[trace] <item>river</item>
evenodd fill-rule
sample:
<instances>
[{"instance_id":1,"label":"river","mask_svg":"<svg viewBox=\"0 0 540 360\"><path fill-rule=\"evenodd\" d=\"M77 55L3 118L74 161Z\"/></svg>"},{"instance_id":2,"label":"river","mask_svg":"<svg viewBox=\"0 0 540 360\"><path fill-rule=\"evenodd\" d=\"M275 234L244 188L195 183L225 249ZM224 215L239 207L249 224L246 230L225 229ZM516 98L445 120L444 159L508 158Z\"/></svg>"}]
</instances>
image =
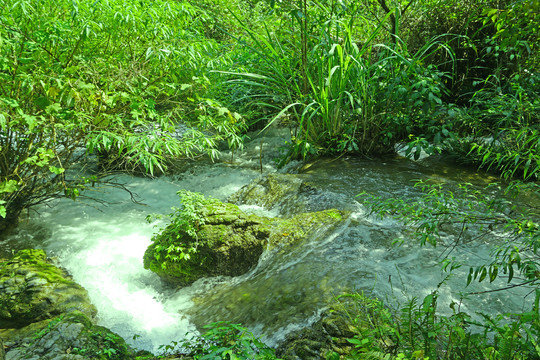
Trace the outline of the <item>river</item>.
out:
<instances>
[{"instance_id":1,"label":"river","mask_svg":"<svg viewBox=\"0 0 540 360\"><path fill-rule=\"evenodd\" d=\"M125 184L136 197L137 203L133 202L129 193L118 188L94 189L89 194L103 202L60 200L37 209L2 246L11 250L29 247L43 248L85 288L98 309L99 323L118 333L135 347L155 351L162 345L192 336L205 324L222 320L241 323L273 346L289 332L310 324L333 299L342 292L363 291L393 304L415 297L421 299L445 282L439 289L441 312L449 312L449 302L459 302L466 293L488 289L489 283L464 287L467 268L459 269L448 280L440 265L442 248L422 247L407 238L406 233L398 222L390 218L380 219L370 215L355 195L364 191L384 196L418 196L413 180L420 179L449 184L469 182L480 188L497 179L470 169L461 168L432 158L416 162L400 157L373 160L346 158L319 160L308 164L292 163L286 169L276 170L275 161L284 133L258 138L246 146L246 151L233 155L225 153L221 161L210 163L205 161L185 163L174 175L150 179L126 175L115 176L115 181ZM239 277L202 279L187 288L173 289L163 286L157 276L143 268L142 259L153 234L162 222L146 223L147 214L168 214L171 207L179 205L176 192L183 188L223 200L261 175L278 171L293 173L319 190L302 203L288 202L282 208L264 209L253 206L243 206L244 210L272 216L334 208L352 211L351 217L331 233L322 231L283 254L263 254L256 268ZM508 291L468 297L460 309L474 313L480 310L495 313L526 310L532 301L525 288ZM463 244L451 254L469 264L477 264L488 258L492 244L484 240ZM405 240L402 246L392 244L397 237Z\"/></svg>"}]
</instances>

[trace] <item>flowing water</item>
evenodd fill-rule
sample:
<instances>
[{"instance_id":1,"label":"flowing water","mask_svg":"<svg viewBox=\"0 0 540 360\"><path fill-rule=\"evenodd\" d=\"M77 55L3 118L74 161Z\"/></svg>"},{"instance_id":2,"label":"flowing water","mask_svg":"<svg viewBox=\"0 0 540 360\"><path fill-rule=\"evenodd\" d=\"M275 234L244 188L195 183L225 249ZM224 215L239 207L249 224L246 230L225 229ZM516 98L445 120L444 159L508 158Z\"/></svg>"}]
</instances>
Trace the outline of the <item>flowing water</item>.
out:
<instances>
[{"instance_id":1,"label":"flowing water","mask_svg":"<svg viewBox=\"0 0 540 360\"><path fill-rule=\"evenodd\" d=\"M320 190L303 204L288 204L289 208L262 209L252 206L243 206L244 210L275 216L303 211L315 211L330 208L346 209L352 212L350 218L333 231L322 229L307 241L296 245L285 253L265 253L252 271L236 278L223 277L200 280L191 286L179 290L163 287L157 275L143 269L142 258L153 234L162 223L149 224L144 220L148 214L168 214L172 206L178 206L177 191L184 188L223 200L260 175L276 171L272 161L283 138L275 136L254 140L242 154L224 156L224 162L187 164L177 175L150 180L124 175L116 177L115 181L125 183L136 196L138 203L132 202L129 192L111 187L92 195L105 203L62 200L49 207L42 207L2 245L10 249L42 247L73 275L74 279L88 290L92 301L98 309L99 323L120 334L135 347L156 351L160 345L192 336L205 324L222 320L242 323L274 346L289 332L307 325L316 319L321 310L341 292L363 291L391 302L405 300L413 296L421 298L434 290L444 280L448 283L439 289L442 312L451 301L460 302L461 293L483 290L483 285L464 288L465 268L448 280L439 263L442 250L405 241L402 246L392 245L395 238L404 238L404 231L396 221L368 216L364 207L355 199L356 195L364 191L384 196L417 196L419 192L412 185L415 178L453 184L468 182L481 186L495 178L428 159L417 163L403 158L371 160L346 159L320 160L306 165L294 164L282 171L292 172ZM461 308L472 312L479 310L495 313L523 310L532 300L524 290L470 297ZM456 249L451 255L473 265L488 257L490 244L483 242L471 242Z\"/></svg>"}]
</instances>

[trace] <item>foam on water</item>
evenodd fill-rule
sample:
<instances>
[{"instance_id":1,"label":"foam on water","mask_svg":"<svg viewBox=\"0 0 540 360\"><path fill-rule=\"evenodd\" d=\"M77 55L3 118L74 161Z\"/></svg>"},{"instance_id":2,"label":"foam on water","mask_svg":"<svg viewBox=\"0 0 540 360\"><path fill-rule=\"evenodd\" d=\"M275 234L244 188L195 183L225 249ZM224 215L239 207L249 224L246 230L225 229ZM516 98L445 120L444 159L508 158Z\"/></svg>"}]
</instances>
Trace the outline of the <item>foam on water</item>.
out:
<instances>
[{"instance_id":1,"label":"foam on water","mask_svg":"<svg viewBox=\"0 0 540 360\"><path fill-rule=\"evenodd\" d=\"M144 269L142 262L144 252L150 244L150 238L155 230L153 226L145 222L146 213L158 211L163 212L174 204L175 193L179 188L169 181L153 182L134 178L132 188L147 205L137 205L131 202L124 190L110 190L99 195L102 200L108 201L108 205L101 209L78 203L62 200L52 209L42 209L42 216L36 221L40 221L51 230L51 237L43 245L50 255L57 257L59 262L72 274L74 279L88 290L91 301L97 307L99 324L107 327L118 333L134 346L156 352L159 345L165 344L195 331L188 319L182 317L177 311L165 308L161 300L163 296L159 278L154 274ZM139 339L133 340L134 334L140 335ZM185 297L184 301L189 304L189 298ZM117 180L129 180L124 177Z\"/></svg>"}]
</instances>

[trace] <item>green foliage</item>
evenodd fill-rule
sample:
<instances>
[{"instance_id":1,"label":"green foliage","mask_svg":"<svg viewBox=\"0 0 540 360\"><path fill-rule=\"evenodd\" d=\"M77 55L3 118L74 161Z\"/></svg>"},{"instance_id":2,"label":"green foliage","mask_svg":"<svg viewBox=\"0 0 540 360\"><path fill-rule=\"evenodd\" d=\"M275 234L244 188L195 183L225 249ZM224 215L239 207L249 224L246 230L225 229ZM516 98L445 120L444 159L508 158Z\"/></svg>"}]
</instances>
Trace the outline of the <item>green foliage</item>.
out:
<instances>
[{"instance_id":1,"label":"green foliage","mask_svg":"<svg viewBox=\"0 0 540 360\"><path fill-rule=\"evenodd\" d=\"M435 138L435 132L427 133L422 136L427 142L420 146L427 149L434 144L459 162L470 163L500 174L505 178L537 179L540 162L537 156L538 130L540 107L538 40L538 11L540 4L536 1L520 1L497 2L489 0L475 2L453 1L428 1L418 6L430 15L410 24L408 42L413 46L422 46L428 34L454 33L460 36L452 38L444 37L454 50L455 60L451 62L455 76L446 83L449 97L442 99L457 102L462 108L445 118L452 136L442 142ZM427 58L429 62L440 63L447 54L439 53ZM450 63L441 68L449 70Z\"/></svg>"},{"instance_id":2,"label":"green foliage","mask_svg":"<svg viewBox=\"0 0 540 360\"><path fill-rule=\"evenodd\" d=\"M538 74L517 74L508 83L498 82L491 84L485 84L483 88L476 92L471 102L472 106L460 120L469 130L465 130L460 138L456 138L446 146L447 151L460 157L460 161L473 163L484 169L500 173L505 179L520 178L527 180L533 180L538 178L540 166L540 159L538 155L538 145L540 141L539 125L540 105L540 90L536 85Z\"/></svg>"},{"instance_id":3,"label":"green foliage","mask_svg":"<svg viewBox=\"0 0 540 360\"><path fill-rule=\"evenodd\" d=\"M273 350L264 344L247 329L237 324L232 324L228 322L218 322L205 326L207 331L202 335L193 340L180 343L173 342L172 344L164 347L165 353L173 353L177 346L184 353L197 360L220 359L240 360L243 359L277 359Z\"/></svg>"},{"instance_id":4,"label":"green foliage","mask_svg":"<svg viewBox=\"0 0 540 360\"><path fill-rule=\"evenodd\" d=\"M177 194L180 198L182 206L180 208L174 207L173 212L168 215L171 223L151 238L154 244L153 251L153 257L162 264L164 270L168 261L176 263L182 268L181 264L183 260L189 260L193 254L197 253L198 240L197 231L205 222L203 214L201 210L206 205L210 205L218 201L210 198L205 198L202 194L190 192L185 190L180 190ZM154 218L150 216L146 219L150 221Z\"/></svg>"},{"instance_id":5,"label":"green foliage","mask_svg":"<svg viewBox=\"0 0 540 360\"><path fill-rule=\"evenodd\" d=\"M229 140L232 146L241 147L241 138L237 135L244 127L243 119L207 97L211 80L205 76L210 69L228 64L227 56L220 55L221 45L201 35L205 13L186 2L171 2L166 0L129 2L121 0L90 2L67 1L1 0L0 6L0 217L7 218L4 223L13 223L22 209L65 195L76 199L88 184L75 169L80 169L90 154L99 155L101 168L91 183L98 181L111 170L122 169L142 171L151 174L164 172L170 158L199 156L206 153L213 158L218 155L217 148L219 142ZM183 131L177 132L179 125L183 126Z\"/></svg>"},{"instance_id":6,"label":"green foliage","mask_svg":"<svg viewBox=\"0 0 540 360\"><path fill-rule=\"evenodd\" d=\"M99 331L92 332L91 337L97 342L99 351L97 351L97 355L101 358L111 359L115 359L122 358L127 352L127 347L123 339L119 336L109 331ZM87 356L90 354L86 354Z\"/></svg>"},{"instance_id":7,"label":"green foliage","mask_svg":"<svg viewBox=\"0 0 540 360\"><path fill-rule=\"evenodd\" d=\"M509 284L519 274L520 284L509 286L531 285L538 286L540 282L540 259L537 254L540 237L539 226L539 215L534 205L516 206L512 201L512 197L520 196L532 196L532 203L537 200L538 188L536 184L513 183L505 188L493 183L486 189L493 194L486 198L485 193L473 188L471 184L461 184L454 190L440 184L430 184L420 181L414 185L424 193L419 199L385 199L367 194L361 194L372 211L381 216L390 215L400 220L413 229L413 234L422 246L428 243L432 245L443 244L448 252L445 257L449 256L452 250L467 239L473 238L492 237L498 240L493 246L491 262L471 265L468 277L467 284L474 280L488 280L492 282L504 273ZM447 258L443 263L446 270L452 270L463 265ZM505 234L503 237L494 234Z\"/></svg>"},{"instance_id":8,"label":"green foliage","mask_svg":"<svg viewBox=\"0 0 540 360\"><path fill-rule=\"evenodd\" d=\"M38 331L34 334L33 339L36 340L40 339L44 336L48 334L52 329L56 327L56 325L64 319L64 315L61 315L49 321L46 327Z\"/></svg>"},{"instance_id":9,"label":"green foliage","mask_svg":"<svg viewBox=\"0 0 540 360\"><path fill-rule=\"evenodd\" d=\"M428 42L414 53L409 52L405 43L397 39L392 46L375 43L392 11L378 23L361 14L362 6L350 2L342 11L326 2L318 3L307 2L299 7L293 6L282 20L279 31L291 37L280 37L268 29L262 35L243 25L250 41L238 38L241 43L254 52L260 60L245 59L246 72L227 73L237 76L230 81L231 86L243 88L247 96L237 100L269 110L272 116L268 123L276 121L292 123L296 128L285 162L292 158L308 156L317 153L337 153L348 152L366 154L392 152L396 143L405 139L412 133L427 131L427 127L438 127L443 123L434 116L436 107L442 103L443 79L447 75L441 72L433 65L423 66L423 61L434 53L445 52L452 58L452 51L437 37ZM359 21L373 29L370 33L360 32Z\"/></svg>"},{"instance_id":10,"label":"green foliage","mask_svg":"<svg viewBox=\"0 0 540 360\"><path fill-rule=\"evenodd\" d=\"M419 302L415 297L395 311L387 307L379 300L367 297L362 294L343 295L342 300L353 300L354 307L347 310L355 327L357 335L348 340L356 349L346 358L351 359L465 359L527 359L538 358L540 354L536 341L540 328L538 306L534 307L531 312L521 314L509 322L508 318L511 314L503 314L492 317L483 314L483 321L473 320L470 315L460 311L461 304L451 303L452 316L440 316L437 311L437 301L438 295L436 291Z\"/></svg>"}]
</instances>

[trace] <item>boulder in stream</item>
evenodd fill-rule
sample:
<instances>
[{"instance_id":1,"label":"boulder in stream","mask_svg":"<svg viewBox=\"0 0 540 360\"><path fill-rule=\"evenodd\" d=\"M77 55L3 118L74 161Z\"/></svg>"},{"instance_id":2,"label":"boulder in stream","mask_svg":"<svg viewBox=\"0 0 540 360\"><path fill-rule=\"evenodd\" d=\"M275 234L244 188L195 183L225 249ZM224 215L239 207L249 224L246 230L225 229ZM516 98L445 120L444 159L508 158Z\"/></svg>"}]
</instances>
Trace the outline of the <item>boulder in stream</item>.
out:
<instances>
[{"instance_id":1,"label":"boulder in stream","mask_svg":"<svg viewBox=\"0 0 540 360\"><path fill-rule=\"evenodd\" d=\"M333 304L321 314L320 319L308 327L293 332L287 335L286 339L280 344L276 350L276 355L280 358L286 360L310 360L334 358L346 358L354 349L354 345L347 339L352 339L360 333L357 319L358 313L354 303L350 301L341 301Z\"/></svg>"},{"instance_id":2,"label":"boulder in stream","mask_svg":"<svg viewBox=\"0 0 540 360\"><path fill-rule=\"evenodd\" d=\"M92 320L81 312L75 311L57 317L30 325L22 329L6 331L8 337L7 346L6 360L20 360L24 359L41 360L74 360L97 359L112 359L125 360L135 358L135 353L125 342L121 337L108 329L94 324Z\"/></svg>"},{"instance_id":3,"label":"boulder in stream","mask_svg":"<svg viewBox=\"0 0 540 360\"><path fill-rule=\"evenodd\" d=\"M19 251L13 258L0 264L0 328L20 328L33 323L52 318L65 313L77 310L92 318L96 315L97 311L90 302L87 291L72 280L64 271L48 262L44 250L27 249Z\"/></svg>"},{"instance_id":4,"label":"boulder in stream","mask_svg":"<svg viewBox=\"0 0 540 360\"><path fill-rule=\"evenodd\" d=\"M37 360L98 359L128 359L134 357L134 353L120 336L107 329L95 324L96 309L90 302L87 291L72 280L66 272L50 263L43 250L28 249L19 251L13 258L0 263L0 336L6 348L5 359L10 360L28 359ZM0 349L0 359L4 359L3 345Z\"/></svg>"},{"instance_id":5,"label":"boulder in stream","mask_svg":"<svg viewBox=\"0 0 540 360\"><path fill-rule=\"evenodd\" d=\"M221 202L215 199L207 199L197 193L181 192L183 207L171 215L171 223L153 238L153 242L146 251L144 257L144 266L158 274L163 280L174 285L186 286L201 278L221 275L230 276L237 276L245 273L256 266L264 249L275 250L302 241L314 231L335 226L348 216L348 213L333 209L319 212L305 213L289 218L269 218L246 213L233 204Z\"/></svg>"},{"instance_id":6,"label":"boulder in stream","mask_svg":"<svg viewBox=\"0 0 540 360\"><path fill-rule=\"evenodd\" d=\"M244 187L229 197L228 201L241 205L257 205L269 210L279 207L282 215L290 216L296 213L305 212L313 207L317 210L321 210L312 201L318 197L315 195L320 195L320 191L310 184L302 179L299 175L293 174L271 173L260 177Z\"/></svg>"}]
</instances>

